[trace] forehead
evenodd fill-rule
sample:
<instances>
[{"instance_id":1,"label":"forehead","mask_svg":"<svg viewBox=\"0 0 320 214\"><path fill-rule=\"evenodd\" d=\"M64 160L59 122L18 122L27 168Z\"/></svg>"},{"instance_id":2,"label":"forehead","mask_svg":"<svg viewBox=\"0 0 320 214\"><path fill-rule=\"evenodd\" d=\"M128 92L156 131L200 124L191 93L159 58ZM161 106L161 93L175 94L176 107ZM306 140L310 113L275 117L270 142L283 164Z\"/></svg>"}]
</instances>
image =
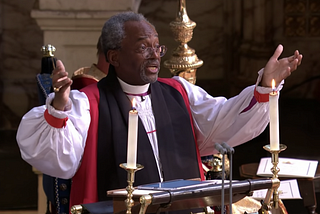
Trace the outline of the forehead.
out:
<instances>
[{"instance_id":1,"label":"forehead","mask_svg":"<svg viewBox=\"0 0 320 214\"><path fill-rule=\"evenodd\" d=\"M123 41L124 42L133 42L135 43L144 40L150 40L157 39L158 41L158 34L153 26L149 23L145 21L129 21L124 24L125 32L126 35Z\"/></svg>"}]
</instances>

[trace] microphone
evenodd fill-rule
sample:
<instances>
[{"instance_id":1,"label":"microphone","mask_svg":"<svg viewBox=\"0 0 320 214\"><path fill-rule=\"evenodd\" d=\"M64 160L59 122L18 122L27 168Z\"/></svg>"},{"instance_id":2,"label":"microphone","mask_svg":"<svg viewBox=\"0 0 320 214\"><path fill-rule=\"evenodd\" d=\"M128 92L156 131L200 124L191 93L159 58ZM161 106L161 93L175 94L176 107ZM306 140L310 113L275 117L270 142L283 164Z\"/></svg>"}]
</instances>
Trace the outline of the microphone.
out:
<instances>
[{"instance_id":1,"label":"microphone","mask_svg":"<svg viewBox=\"0 0 320 214\"><path fill-rule=\"evenodd\" d=\"M218 143L214 143L216 144L214 146L217 151L222 154L222 155L227 154L227 150Z\"/></svg>"},{"instance_id":2,"label":"microphone","mask_svg":"<svg viewBox=\"0 0 320 214\"><path fill-rule=\"evenodd\" d=\"M223 142L222 144L221 142L222 147L226 149L229 154L234 154L234 149L227 144L228 143Z\"/></svg>"},{"instance_id":3,"label":"microphone","mask_svg":"<svg viewBox=\"0 0 320 214\"><path fill-rule=\"evenodd\" d=\"M226 150L227 150L227 151L229 155L229 160L230 164L229 164L230 169L229 176L229 199L230 209L229 207L230 214L232 214L232 204L231 206L232 202L232 165L233 165L232 161L232 157L234 153L235 152L233 148L228 145L228 144L224 142L220 144L222 145L221 146Z\"/></svg>"},{"instance_id":4,"label":"microphone","mask_svg":"<svg viewBox=\"0 0 320 214\"><path fill-rule=\"evenodd\" d=\"M221 182L222 187L221 192L221 213L225 214L223 213L225 213L224 197L225 199L224 192L224 188L225 172L225 154L227 154L227 150L220 145L219 143L215 143L215 145L214 146L217 151L222 154L222 184Z\"/></svg>"}]
</instances>

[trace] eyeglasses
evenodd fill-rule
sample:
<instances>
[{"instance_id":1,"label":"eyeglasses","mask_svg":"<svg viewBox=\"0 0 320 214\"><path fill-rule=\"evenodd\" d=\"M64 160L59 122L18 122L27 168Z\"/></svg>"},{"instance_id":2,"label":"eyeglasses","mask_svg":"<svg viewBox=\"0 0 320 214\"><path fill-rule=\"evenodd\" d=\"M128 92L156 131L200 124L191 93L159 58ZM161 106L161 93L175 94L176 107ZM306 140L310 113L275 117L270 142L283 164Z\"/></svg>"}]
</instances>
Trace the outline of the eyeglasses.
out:
<instances>
[{"instance_id":1,"label":"eyeglasses","mask_svg":"<svg viewBox=\"0 0 320 214\"><path fill-rule=\"evenodd\" d=\"M143 55L145 59L151 58L151 56L152 56L154 52L161 57L163 57L165 54L167 50L167 47L163 45L159 46L153 47L145 47L145 46L140 48L139 52Z\"/></svg>"}]
</instances>

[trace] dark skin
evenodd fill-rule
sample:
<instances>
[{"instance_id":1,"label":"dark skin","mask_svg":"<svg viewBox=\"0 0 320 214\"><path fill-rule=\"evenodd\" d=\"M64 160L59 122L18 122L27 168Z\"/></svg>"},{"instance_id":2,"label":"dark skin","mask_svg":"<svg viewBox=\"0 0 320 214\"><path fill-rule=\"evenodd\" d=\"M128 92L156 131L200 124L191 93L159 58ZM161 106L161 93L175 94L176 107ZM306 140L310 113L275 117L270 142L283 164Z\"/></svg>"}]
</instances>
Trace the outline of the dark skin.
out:
<instances>
[{"instance_id":1,"label":"dark skin","mask_svg":"<svg viewBox=\"0 0 320 214\"><path fill-rule=\"evenodd\" d=\"M110 50L107 56L109 61L115 68L118 77L125 82L132 85L141 85L154 82L157 80L158 75L160 68L160 63L161 59L159 54L155 53L151 54L150 58L146 59L141 52L145 47L156 47L159 43L158 33L156 31L153 26L146 22L129 21L125 23L124 28L125 28L126 36L122 41L120 50Z\"/></svg>"},{"instance_id":2,"label":"dark skin","mask_svg":"<svg viewBox=\"0 0 320 214\"><path fill-rule=\"evenodd\" d=\"M129 21L125 23L125 30L126 36L122 41L120 50L111 50L106 54L109 61L115 68L118 77L128 84L135 85L142 85L156 81L157 79L160 68L160 56L154 51L147 60L140 51L145 47L156 47L159 43L158 35L153 26L144 21L140 22L134 21ZM283 46L279 45L265 66L263 76L260 85L264 87L271 87L271 82L274 78L277 85L283 80L287 78L301 64L302 56L297 49L292 56L280 59L279 58L283 50ZM72 82L67 73L62 62L59 59L56 63L56 68L53 72L52 82L53 86L61 89L55 93L55 97L52 104L55 109L63 111L68 101Z\"/></svg>"}]
</instances>

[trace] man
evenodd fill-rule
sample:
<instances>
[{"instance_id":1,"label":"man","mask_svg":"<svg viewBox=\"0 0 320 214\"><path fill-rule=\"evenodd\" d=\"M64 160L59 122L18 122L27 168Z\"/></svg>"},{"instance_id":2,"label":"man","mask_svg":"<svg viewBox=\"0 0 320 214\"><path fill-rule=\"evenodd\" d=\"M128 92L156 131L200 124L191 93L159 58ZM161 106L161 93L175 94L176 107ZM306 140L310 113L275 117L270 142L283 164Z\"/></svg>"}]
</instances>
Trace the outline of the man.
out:
<instances>
[{"instance_id":1,"label":"man","mask_svg":"<svg viewBox=\"0 0 320 214\"><path fill-rule=\"evenodd\" d=\"M137 163L144 165L144 169L136 173L135 185L182 178L187 179L203 176L200 156L210 155L215 151L214 144L224 142L234 147L259 135L268 124L268 96L272 79L276 81L278 90L282 89L282 81L301 64L302 57L297 50L293 56L278 60L283 48L279 45L265 67L260 71L256 85L244 89L239 95L228 100L222 97L212 97L203 90L179 77L168 79L157 78L160 67L160 58L165 54L166 48L160 45L158 35L154 27L140 14L125 12L111 17L103 27L101 35L106 60L110 63L108 77L79 91L69 91L72 83L61 61L57 60L57 66L53 73L52 81L56 92L49 95L45 105L33 109L24 116L18 129L17 138L23 159L45 173L64 178L72 178L71 205L96 202L107 199L106 190L127 187L127 173L118 165L126 162L127 149L128 113L132 107L131 100L135 98L136 108L139 113Z\"/></svg>"},{"instance_id":2,"label":"man","mask_svg":"<svg viewBox=\"0 0 320 214\"><path fill-rule=\"evenodd\" d=\"M71 179L63 179L49 176L45 174L43 176L43 187L48 199L51 203L51 213L68 213L69 207L69 200L71 183ZM79 90L84 87L91 84L96 83L108 74L109 63L105 60L105 56L103 52L101 37L99 37L96 48L97 48L97 63L93 63L90 67L83 67L79 69L74 72L71 78L74 81L70 88ZM46 66L50 68L48 70L52 71L54 69ZM45 98L41 99L44 100L42 104L46 103L45 102ZM50 59L50 64L48 65L53 65ZM47 94L44 95L47 96Z\"/></svg>"}]
</instances>

